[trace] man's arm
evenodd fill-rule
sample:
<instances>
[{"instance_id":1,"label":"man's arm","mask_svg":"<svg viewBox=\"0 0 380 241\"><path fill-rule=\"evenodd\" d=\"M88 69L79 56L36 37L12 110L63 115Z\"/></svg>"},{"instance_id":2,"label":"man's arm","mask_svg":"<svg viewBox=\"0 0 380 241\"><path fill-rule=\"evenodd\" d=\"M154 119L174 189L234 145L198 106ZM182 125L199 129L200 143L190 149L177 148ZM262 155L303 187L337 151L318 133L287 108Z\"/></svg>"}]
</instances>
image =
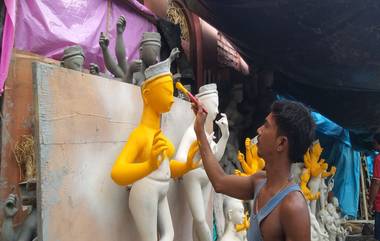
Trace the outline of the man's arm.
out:
<instances>
[{"instance_id":1,"label":"man's arm","mask_svg":"<svg viewBox=\"0 0 380 241\"><path fill-rule=\"evenodd\" d=\"M292 192L285 198L281 205L280 210L280 220L286 241L311 241L311 234L310 216L307 204L304 198L300 192Z\"/></svg>"},{"instance_id":2,"label":"man's arm","mask_svg":"<svg viewBox=\"0 0 380 241\"><path fill-rule=\"evenodd\" d=\"M208 176L216 192L221 193L236 198L246 200L253 199L254 191L257 181L266 175L262 172L258 173L254 175L245 177L232 175L226 175L213 154L209 145L207 137L204 130L204 123L207 115L202 110L201 106L193 105L194 112L196 113L196 118L194 126L195 132L197 136L199 143L199 147L203 165Z\"/></svg>"}]
</instances>

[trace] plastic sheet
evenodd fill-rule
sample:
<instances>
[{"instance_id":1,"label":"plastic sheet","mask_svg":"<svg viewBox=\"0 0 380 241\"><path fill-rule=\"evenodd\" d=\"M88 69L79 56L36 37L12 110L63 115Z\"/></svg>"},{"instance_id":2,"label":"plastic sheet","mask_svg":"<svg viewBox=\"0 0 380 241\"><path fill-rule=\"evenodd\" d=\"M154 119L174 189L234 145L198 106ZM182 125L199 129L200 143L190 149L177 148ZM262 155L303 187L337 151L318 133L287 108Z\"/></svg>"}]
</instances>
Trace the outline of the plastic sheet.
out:
<instances>
[{"instance_id":1,"label":"plastic sheet","mask_svg":"<svg viewBox=\"0 0 380 241\"><path fill-rule=\"evenodd\" d=\"M3 31L2 46L0 65L0 95L3 91L3 86L8 74L8 69L10 61L13 46L15 33L14 35L16 19L16 11L15 4L16 4L14 0L5 0L4 3L6 7L5 19Z\"/></svg>"},{"instance_id":2,"label":"plastic sheet","mask_svg":"<svg viewBox=\"0 0 380 241\"><path fill-rule=\"evenodd\" d=\"M77 44L83 47L86 56L85 63L85 68L88 68L90 63L97 63L103 71L104 67L102 53L98 42L101 31L107 33L110 40L109 50L114 55L117 19L121 15L125 16L127 22L124 34L124 39L128 61L138 58L139 54L138 52L139 44L143 32L152 31L156 31L156 27L144 17L139 14L127 4L123 1L91 0L37 0L35 1L17 1L17 23L15 35L15 47L19 49L30 51L44 56L60 60L63 54L63 49L68 46ZM135 0L130 3L146 14L155 15Z\"/></svg>"}]
</instances>

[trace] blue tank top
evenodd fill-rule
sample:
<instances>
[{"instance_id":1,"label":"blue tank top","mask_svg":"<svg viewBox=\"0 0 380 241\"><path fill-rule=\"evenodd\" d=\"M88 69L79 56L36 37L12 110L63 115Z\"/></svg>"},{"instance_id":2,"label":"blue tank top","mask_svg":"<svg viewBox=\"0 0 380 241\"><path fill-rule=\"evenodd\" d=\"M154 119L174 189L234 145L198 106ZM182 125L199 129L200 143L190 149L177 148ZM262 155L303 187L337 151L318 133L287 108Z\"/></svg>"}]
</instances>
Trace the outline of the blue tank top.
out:
<instances>
[{"instance_id":1,"label":"blue tank top","mask_svg":"<svg viewBox=\"0 0 380 241\"><path fill-rule=\"evenodd\" d=\"M257 214L254 213L254 208L253 206L250 221L250 227L248 231L247 236L248 241L264 241L261 234L260 225L261 221L267 217L281 202L290 192L296 191L300 191L300 188L298 184L294 184L287 187L280 191L267 202L264 207L259 210ZM266 180L264 180L260 183L259 183L255 191L254 198L254 206L255 206L256 201L257 197L261 190L266 184Z\"/></svg>"}]
</instances>

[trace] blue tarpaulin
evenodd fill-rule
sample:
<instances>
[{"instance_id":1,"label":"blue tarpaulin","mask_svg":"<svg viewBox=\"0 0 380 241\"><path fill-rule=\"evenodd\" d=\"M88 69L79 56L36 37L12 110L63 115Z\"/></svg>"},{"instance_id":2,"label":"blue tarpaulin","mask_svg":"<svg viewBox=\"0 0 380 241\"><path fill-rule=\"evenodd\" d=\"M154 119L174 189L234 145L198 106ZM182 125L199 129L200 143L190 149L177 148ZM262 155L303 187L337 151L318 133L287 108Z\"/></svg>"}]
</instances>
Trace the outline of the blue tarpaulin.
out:
<instances>
[{"instance_id":1,"label":"blue tarpaulin","mask_svg":"<svg viewBox=\"0 0 380 241\"><path fill-rule=\"evenodd\" d=\"M340 207L343 214L353 217L356 217L358 208L360 189L360 153L352 148L350 140L349 131L338 125L317 112L312 112L312 116L316 122L317 128L316 130L317 136L320 140L321 145L324 149L322 155L330 165L336 166L337 170L334 178L335 184L333 192L340 202Z\"/></svg>"},{"instance_id":2,"label":"blue tarpaulin","mask_svg":"<svg viewBox=\"0 0 380 241\"><path fill-rule=\"evenodd\" d=\"M360 185L360 153L352 148L349 131L343 128L334 122L315 111L312 111L311 114L316 124L316 133L321 145L323 149L322 156L330 165L336 166L337 170L334 179L335 185L333 189L334 196L338 198L343 215L347 215L352 217L356 217L359 203ZM295 99L290 96L278 96L277 99Z\"/></svg>"}]
</instances>

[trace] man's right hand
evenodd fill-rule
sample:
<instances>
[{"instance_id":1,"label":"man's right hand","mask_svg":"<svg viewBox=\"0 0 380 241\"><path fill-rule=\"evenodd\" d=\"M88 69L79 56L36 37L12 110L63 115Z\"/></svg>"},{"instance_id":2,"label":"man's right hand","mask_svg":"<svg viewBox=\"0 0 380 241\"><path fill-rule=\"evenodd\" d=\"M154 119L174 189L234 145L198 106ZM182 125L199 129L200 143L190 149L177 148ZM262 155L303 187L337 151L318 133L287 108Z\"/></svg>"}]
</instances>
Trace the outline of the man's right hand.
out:
<instances>
[{"instance_id":1,"label":"man's right hand","mask_svg":"<svg viewBox=\"0 0 380 241\"><path fill-rule=\"evenodd\" d=\"M207 116L207 114L202 110L205 109L200 101L197 103L192 103L192 108L196 117L194 125L194 130L197 135L203 132L204 132L204 126Z\"/></svg>"},{"instance_id":2,"label":"man's right hand","mask_svg":"<svg viewBox=\"0 0 380 241\"><path fill-rule=\"evenodd\" d=\"M6 218L13 218L17 212L18 210L17 206L17 202L18 200L16 195L14 194L10 194L7 199L4 205L4 213Z\"/></svg>"}]
</instances>

